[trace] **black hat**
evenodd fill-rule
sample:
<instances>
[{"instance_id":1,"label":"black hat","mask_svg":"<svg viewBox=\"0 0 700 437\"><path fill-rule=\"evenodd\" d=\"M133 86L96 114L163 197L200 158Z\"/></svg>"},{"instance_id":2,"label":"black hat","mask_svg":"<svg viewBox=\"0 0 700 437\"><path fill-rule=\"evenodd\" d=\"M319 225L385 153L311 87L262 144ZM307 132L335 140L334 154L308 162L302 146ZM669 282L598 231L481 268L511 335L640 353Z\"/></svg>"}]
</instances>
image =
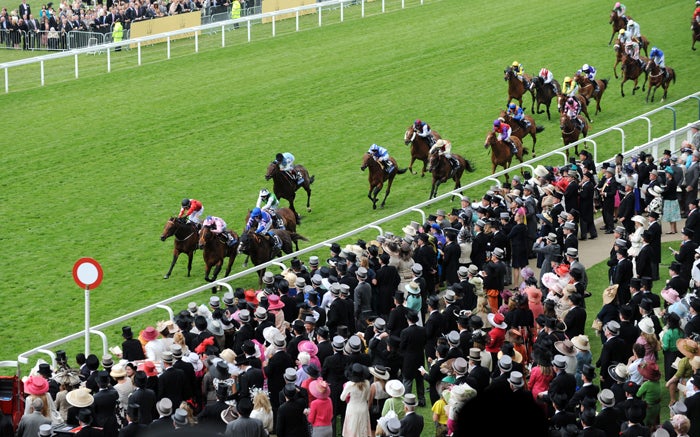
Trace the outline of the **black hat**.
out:
<instances>
[{"instance_id":1,"label":"black hat","mask_svg":"<svg viewBox=\"0 0 700 437\"><path fill-rule=\"evenodd\" d=\"M293 383L288 383L286 384L285 384L283 392L285 397L289 398L290 399L294 397L296 395L297 391L296 385Z\"/></svg>"},{"instance_id":2,"label":"black hat","mask_svg":"<svg viewBox=\"0 0 700 437\"><path fill-rule=\"evenodd\" d=\"M419 317L417 312L412 310L410 310L406 312L405 316L408 321L412 323L416 323L419 321Z\"/></svg>"},{"instance_id":3,"label":"black hat","mask_svg":"<svg viewBox=\"0 0 700 437\"><path fill-rule=\"evenodd\" d=\"M88 408L81 408L78 412L78 420L87 425L89 425L92 423L93 419L92 411Z\"/></svg>"},{"instance_id":4,"label":"black hat","mask_svg":"<svg viewBox=\"0 0 700 437\"><path fill-rule=\"evenodd\" d=\"M595 367L589 364L584 364L582 370L582 374L588 378L589 380L593 380L595 377Z\"/></svg>"},{"instance_id":5,"label":"black hat","mask_svg":"<svg viewBox=\"0 0 700 437\"><path fill-rule=\"evenodd\" d=\"M339 254L341 253L341 249L338 243L332 243L330 249L330 251L338 255Z\"/></svg>"},{"instance_id":6,"label":"black hat","mask_svg":"<svg viewBox=\"0 0 700 437\"><path fill-rule=\"evenodd\" d=\"M38 373L43 376L47 378L51 377L53 372L52 371L50 365L47 363L40 363L38 369Z\"/></svg>"},{"instance_id":7,"label":"black hat","mask_svg":"<svg viewBox=\"0 0 700 437\"><path fill-rule=\"evenodd\" d=\"M250 359L244 354L238 354L235 359L235 363L237 366L244 365L248 365L250 361Z\"/></svg>"},{"instance_id":8,"label":"black hat","mask_svg":"<svg viewBox=\"0 0 700 437\"><path fill-rule=\"evenodd\" d=\"M129 339L133 338L133 334L131 326L123 326L122 329L122 337L126 338L124 339Z\"/></svg>"},{"instance_id":9,"label":"black hat","mask_svg":"<svg viewBox=\"0 0 700 437\"><path fill-rule=\"evenodd\" d=\"M404 293L401 291L396 291L394 295L394 299L398 302L403 303L404 301Z\"/></svg>"},{"instance_id":10,"label":"black hat","mask_svg":"<svg viewBox=\"0 0 700 437\"><path fill-rule=\"evenodd\" d=\"M57 351L56 352L56 361L59 363L67 363L67 356L65 350L59 350Z\"/></svg>"},{"instance_id":11,"label":"black hat","mask_svg":"<svg viewBox=\"0 0 700 437\"><path fill-rule=\"evenodd\" d=\"M638 290L639 289L641 288L641 279L637 278L631 278L630 281L629 286L634 288Z\"/></svg>"}]
</instances>

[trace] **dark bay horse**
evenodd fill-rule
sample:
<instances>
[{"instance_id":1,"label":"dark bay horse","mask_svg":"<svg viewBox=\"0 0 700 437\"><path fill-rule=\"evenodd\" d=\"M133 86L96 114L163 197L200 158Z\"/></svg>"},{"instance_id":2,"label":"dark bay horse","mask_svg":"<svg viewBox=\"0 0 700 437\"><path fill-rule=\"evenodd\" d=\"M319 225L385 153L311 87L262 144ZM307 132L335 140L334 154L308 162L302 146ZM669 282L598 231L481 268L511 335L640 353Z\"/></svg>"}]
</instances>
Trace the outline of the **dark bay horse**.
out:
<instances>
[{"instance_id":1,"label":"dark bay horse","mask_svg":"<svg viewBox=\"0 0 700 437\"><path fill-rule=\"evenodd\" d=\"M242 234L240 240L239 252L243 253L249 256L254 265L260 265L273 259L274 255L273 250L274 242L271 238L256 234L252 228ZM282 243L282 250L285 254L289 254L293 252L292 244L297 245L299 240L308 241L307 238L294 232L290 232L286 230L277 229L272 232L279 237ZM262 285L262 278L266 269L262 269L258 271L259 279L259 285Z\"/></svg>"},{"instance_id":2,"label":"dark bay horse","mask_svg":"<svg viewBox=\"0 0 700 437\"><path fill-rule=\"evenodd\" d=\"M168 237L173 236L174 240L173 258L168 272L164 275L164 279L168 279L170 276L180 254L184 252L188 257L187 275L189 278L191 270L193 257L194 253L197 248L198 234L198 228L195 222L190 222L185 218L179 218L171 217L166 223L160 238L164 242Z\"/></svg>"},{"instance_id":3,"label":"dark bay horse","mask_svg":"<svg viewBox=\"0 0 700 437\"><path fill-rule=\"evenodd\" d=\"M588 123L583 116L579 115L576 117L583 122L584 128L581 130L576 122L565 114L560 115L560 127L562 135L562 139L565 146L578 141L582 134L584 138L587 136L589 127ZM575 147L575 154L578 155L578 144ZM567 150L567 157L568 155L568 148Z\"/></svg>"},{"instance_id":4,"label":"dark bay horse","mask_svg":"<svg viewBox=\"0 0 700 437\"><path fill-rule=\"evenodd\" d=\"M536 109L533 104L532 113L536 112L539 114L546 112L544 110L540 110L540 106L544 103L549 121L551 119L550 108L551 102L557 95L557 91L555 91L554 87L560 92L561 88L558 82L554 80L549 84L545 84L543 79L539 76L535 76L532 80L531 90L534 90Z\"/></svg>"},{"instance_id":5,"label":"dark bay horse","mask_svg":"<svg viewBox=\"0 0 700 437\"><path fill-rule=\"evenodd\" d=\"M653 103L655 94L657 88L661 87L664 91L661 101L663 102L667 96L668 87L669 87L672 80L675 84L676 78L675 72L671 67L666 67L667 75L664 74L659 66L655 62L651 61L646 65L646 71L649 77L649 81L647 93L646 102L648 102L651 94L651 100Z\"/></svg>"},{"instance_id":6,"label":"dark bay horse","mask_svg":"<svg viewBox=\"0 0 700 437\"><path fill-rule=\"evenodd\" d=\"M451 156L459 162L460 167L454 172L448 159L440 153L435 152L430 155L429 164L429 170L432 174L432 184L429 199L436 197L439 185L452 178L455 182L455 190L461 187L461 178L465 170L469 172L475 172L471 162L460 155L452 153Z\"/></svg>"},{"instance_id":7,"label":"dark bay horse","mask_svg":"<svg viewBox=\"0 0 700 437\"><path fill-rule=\"evenodd\" d=\"M214 234L211 230L211 226L203 226L199 232L198 244L203 250L203 257L205 264L205 281L214 283L223 266L224 259L228 257L228 262L225 273L225 277L229 275L238 252L238 247L240 243L238 234L234 231L228 230L231 234L236 242L232 245L228 246L228 240L226 236ZM214 268L212 276L210 276L211 269Z\"/></svg>"},{"instance_id":8,"label":"dark bay horse","mask_svg":"<svg viewBox=\"0 0 700 437\"><path fill-rule=\"evenodd\" d=\"M307 194L307 202L306 204L307 212L311 211L310 205L311 189L311 185L316 177L310 176L306 168L302 165L294 165L295 170L303 175L304 181L302 184L298 184L296 180L294 180L284 171L280 170L280 162L273 160L268 166L265 177L266 180L273 179L273 192L278 199L286 199L289 203L289 208L296 214L296 222L300 224L300 217L295 208L294 203L296 192L299 188L303 188Z\"/></svg>"},{"instance_id":9,"label":"dark bay horse","mask_svg":"<svg viewBox=\"0 0 700 437\"><path fill-rule=\"evenodd\" d=\"M364 153L363 160L360 169L363 171L369 167L368 181L370 186L368 194L368 198L373 202L373 210L377 207L378 196L386 181L387 186L381 206L383 208L390 191L394 179L397 174L402 174L406 172L408 168L399 169L396 160L392 157L389 158L394 167L393 171L389 174L382 167L374 158L371 153Z\"/></svg>"},{"instance_id":10,"label":"dark bay horse","mask_svg":"<svg viewBox=\"0 0 700 437\"><path fill-rule=\"evenodd\" d=\"M579 94L576 94L574 97L579 103L581 110L580 112L585 115L589 122L592 123L592 120L587 110L587 100ZM560 115L565 112L565 103L569 96L560 93L557 97L557 104Z\"/></svg>"},{"instance_id":11,"label":"dark bay horse","mask_svg":"<svg viewBox=\"0 0 700 437\"><path fill-rule=\"evenodd\" d=\"M600 101L609 81L606 79L596 79L596 83L598 86L597 92L592 82L584 75L582 75L577 72L574 77L575 82L579 84L579 94L586 99L586 103L589 103L591 99L596 100L596 115L602 110L600 106Z\"/></svg>"},{"instance_id":12,"label":"dark bay horse","mask_svg":"<svg viewBox=\"0 0 700 437\"><path fill-rule=\"evenodd\" d=\"M518 101L520 107L523 107L523 95L529 91L532 98L532 104L534 108L535 97L533 91L527 88L523 82L518 77L512 66L508 66L504 71L504 79L508 84L508 99L505 105L507 105L514 99ZM532 78L527 74L523 74L524 79L529 82Z\"/></svg>"},{"instance_id":13,"label":"dark bay horse","mask_svg":"<svg viewBox=\"0 0 700 437\"><path fill-rule=\"evenodd\" d=\"M692 23L692 28L693 36L691 49L694 51L696 50L695 46L695 42L700 41L700 25L697 21L693 20Z\"/></svg>"},{"instance_id":14,"label":"dark bay horse","mask_svg":"<svg viewBox=\"0 0 700 437\"><path fill-rule=\"evenodd\" d=\"M491 130L487 135L485 140L484 147L488 149L490 146L491 150L492 174L496 173L496 168L500 166L507 170L510 167L513 156L510 145L498 139L498 135ZM523 147L521 140L518 137L511 135L510 138L516 146L518 150L516 157L522 164L525 155L529 153L527 149ZM509 182L509 176L507 172L505 175L505 181Z\"/></svg>"},{"instance_id":15,"label":"dark bay horse","mask_svg":"<svg viewBox=\"0 0 700 437\"><path fill-rule=\"evenodd\" d=\"M523 118L529 122L529 128L524 128L520 123L520 122L514 119L505 111L501 110L499 118L501 118L512 128L511 134L518 137L522 140L525 136L530 135L533 141L532 156L535 157L536 155L535 149L537 140L536 135L544 130L544 126L536 124L534 118L525 114Z\"/></svg>"},{"instance_id":16,"label":"dark bay horse","mask_svg":"<svg viewBox=\"0 0 700 437\"><path fill-rule=\"evenodd\" d=\"M626 29L627 23L627 18L620 15L615 11L611 11L609 23L612 25L612 34L608 45L611 45L612 42L621 29Z\"/></svg>"},{"instance_id":17,"label":"dark bay horse","mask_svg":"<svg viewBox=\"0 0 700 437\"><path fill-rule=\"evenodd\" d=\"M629 80L631 80L635 83L632 92L633 96L638 88L639 90L638 82L639 78L643 73L645 76L642 87L642 91L645 91L645 87L648 79L648 74L645 69L641 66L639 62L635 60L630 56L623 52L622 57L622 80L620 85L621 89L621 96L624 97L624 83ZM649 59L641 58L644 63L648 63Z\"/></svg>"},{"instance_id":18,"label":"dark bay horse","mask_svg":"<svg viewBox=\"0 0 700 437\"><path fill-rule=\"evenodd\" d=\"M277 217L282 219L283 228L282 226L281 228L277 222L273 222L273 229L284 229L290 232L296 233L297 227L296 217L294 213L290 208L282 207L275 210ZM247 224L250 216L251 211L248 210L245 220L245 224ZM298 250L298 245L295 249Z\"/></svg>"},{"instance_id":19,"label":"dark bay horse","mask_svg":"<svg viewBox=\"0 0 700 437\"><path fill-rule=\"evenodd\" d=\"M424 177L427 168L430 146L425 138L418 135L413 125L412 125L405 131L404 140L405 145L411 145L410 154L411 152L411 160L408 169L413 174L418 174L414 172L412 167L414 162L417 160L423 161L423 168L421 172L421 177ZM436 141L442 137L435 131L431 130L433 138Z\"/></svg>"}]
</instances>

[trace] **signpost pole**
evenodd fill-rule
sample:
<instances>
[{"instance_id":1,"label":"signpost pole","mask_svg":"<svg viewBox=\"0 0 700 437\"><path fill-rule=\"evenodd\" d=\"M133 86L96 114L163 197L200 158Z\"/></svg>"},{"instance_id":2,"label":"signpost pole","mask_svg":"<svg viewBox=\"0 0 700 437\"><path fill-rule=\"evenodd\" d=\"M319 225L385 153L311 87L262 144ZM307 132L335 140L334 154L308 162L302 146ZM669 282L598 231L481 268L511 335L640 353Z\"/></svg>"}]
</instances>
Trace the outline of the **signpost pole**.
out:
<instances>
[{"instance_id":1,"label":"signpost pole","mask_svg":"<svg viewBox=\"0 0 700 437\"><path fill-rule=\"evenodd\" d=\"M90 297L89 286L85 286L85 296L84 300L85 308L84 313L85 311L85 356L88 356L90 353Z\"/></svg>"}]
</instances>

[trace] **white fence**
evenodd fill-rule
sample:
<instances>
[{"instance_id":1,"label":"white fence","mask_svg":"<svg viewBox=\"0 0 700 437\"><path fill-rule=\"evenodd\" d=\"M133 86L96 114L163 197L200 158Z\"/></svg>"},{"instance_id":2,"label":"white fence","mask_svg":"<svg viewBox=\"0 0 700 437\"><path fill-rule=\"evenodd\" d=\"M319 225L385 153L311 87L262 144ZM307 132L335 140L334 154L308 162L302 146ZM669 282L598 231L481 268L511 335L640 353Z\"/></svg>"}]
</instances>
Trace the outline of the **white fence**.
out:
<instances>
[{"instance_id":1,"label":"white fence","mask_svg":"<svg viewBox=\"0 0 700 437\"><path fill-rule=\"evenodd\" d=\"M457 191L452 191L413 206L360 227L315 244L301 250L260 265L249 268L212 283L208 283L164 300L92 327L90 332L102 338L102 353L106 355L108 348L107 338L102 330L155 310L167 311L169 318L173 318L173 311L169 305L211 289L213 285L220 285L233 292L230 282L252 274L257 274L258 270L273 266L288 267L282 262L317 250L329 247L332 243L346 239L370 230L376 230L380 236L385 232L381 225L409 215L417 214L421 216L421 223L425 223L426 215L423 209L437 202L443 201L454 195L458 195L463 191L486 185L500 185L499 177L511 172L526 169L534 170L534 166L546 159L553 157L561 157L563 165L567 163L566 150L577 144L589 143L593 145L595 163L599 164L615 158L609 157L598 162L597 151L598 142L611 135L621 139L620 153L627 157L642 151L647 151L658 157L658 150L668 149L674 152L680 148L680 142L691 138L690 125L700 119L700 91L601 131L571 145L557 149L479 180L470 183L462 187ZM27 364L31 355L43 353L55 360L55 354L51 349L71 341L78 340L84 337L84 330L34 348L20 354L17 360L19 364ZM650 116L661 111L670 111L674 113L673 126L668 133L652 140ZM698 117L692 119L682 127L676 128L676 107L689 101L698 101ZM625 129L637 129L640 122L647 124L648 137L646 143L633 147L627 147Z\"/></svg>"},{"instance_id":2,"label":"white fence","mask_svg":"<svg viewBox=\"0 0 700 437\"><path fill-rule=\"evenodd\" d=\"M296 32L300 30L300 16L307 11L312 11L316 13L318 20L318 26L323 26L323 10L339 9L340 21L344 22L345 8L349 6L360 6L360 16L365 18L365 7L368 0L328 0L319 3L278 11L245 16L235 20L228 19L220 21L203 20L210 22L199 26L181 29L165 33L130 39L126 39L120 42L113 42L96 47L73 48L69 50L0 64L0 69L4 70L4 88L6 93L10 91L9 71L14 68L35 64L39 65L41 86L45 86L45 63L68 57L74 57L74 71L75 79L79 78L80 66L80 55L100 53L106 53L106 71L111 72L112 62L110 54L117 48L136 46L137 65L142 66L142 47L153 44L153 41L161 41L165 38L166 48L166 58L171 59L171 40L175 37L181 35L193 36L193 49L196 54L199 50L199 38L202 33L208 34L221 31L221 47L226 47L228 30L245 27L247 33L246 38L247 42L252 41L252 25L263 21L270 20L272 37L276 36L276 23L282 19L290 19L289 15L294 15ZM381 12L386 12L386 1L400 2L401 9L406 8L406 0L371 0L377 3L381 2ZM424 0L413 0L421 5L424 4ZM237 33L228 37L236 38Z\"/></svg>"}]
</instances>

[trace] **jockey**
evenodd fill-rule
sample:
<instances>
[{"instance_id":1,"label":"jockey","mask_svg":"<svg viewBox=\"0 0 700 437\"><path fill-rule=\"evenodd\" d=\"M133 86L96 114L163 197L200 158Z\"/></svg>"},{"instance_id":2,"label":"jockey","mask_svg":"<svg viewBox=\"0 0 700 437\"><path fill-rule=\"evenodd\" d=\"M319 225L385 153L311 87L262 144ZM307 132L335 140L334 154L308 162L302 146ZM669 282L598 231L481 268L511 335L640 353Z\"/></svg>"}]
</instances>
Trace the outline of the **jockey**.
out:
<instances>
[{"instance_id":1,"label":"jockey","mask_svg":"<svg viewBox=\"0 0 700 437\"><path fill-rule=\"evenodd\" d=\"M588 64L584 64L579 72L582 75L588 78L588 79L592 84L594 88L594 92L598 92L599 91L597 82L595 79L596 73L596 69Z\"/></svg>"},{"instance_id":2,"label":"jockey","mask_svg":"<svg viewBox=\"0 0 700 437\"><path fill-rule=\"evenodd\" d=\"M443 139L438 139L435 143L430 149L429 154L437 152L441 155L443 155L448 159L452 166L455 171L460 167L459 161L451 155L451 142Z\"/></svg>"},{"instance_id":3,"label":"jockey","mask_svg":"<svg viewBox=\"0 0 700 437\"><path fill-rule=\"evenodd\" d=\"M693 20L692 18L693 23L693 27L700 25L700 1L696 1L696 6L697 6L693 14Z\"/></svg>"},{"instance_id":4,"label":"jockey","mask_svg":"<svg viewBox=\"0 0 700 437\"><path fill-rule=\"evenodd\" d=\"M661 68L661 69L665 76L667 73L665 65L665 60L663 51L656 47L652 47L650 53L650 60L654 62L658 66Z\"/></svg>"},{"instance_id":5,"label":"jockey","mask_svg":"<svg viewBox=\"0 0 700 437\"><path fill-rule=\"evenodd\" d=\"M188 220L193 222L200 225L200 219L203 212L203 206L201 202L195 199L184 198L181 203L181 208L177 218L185 216L189 219Z\"/></svg>"},{"instance_id":6,"label":"jockey","mask_svg":"<svg viewBox=\"0 0 700 437\"><path fill-rule=\"evenodd\" d=\"M524 129L529 130L530 124L525 118L525 113L521 107L514 103L510 103L506 112L512 119L517 121Z\"/></svg>"},{"instance_id":7,"label":"jockey","mask_svg":"<svg viewBox=\"0 0 700 437\"><path fill-rule=\"evenodd\" d=\"M235 244L237 240L234 239L230 232L228 232L226 222L222 218L214 216L207 216L203 223L203 226L210 226L211 232L217 235L223 235L227 237L227 243L230 247Z\"/></svg>"},{"instance_id":8,"label":"jockey","mask_svg":"<svg viewBox=\"0 0 700 437\"><path fill-rule=\"evenodd\" d=\"M421 119L416 119L413 125L415 131L416 131L417 135L425 139L431 147L434 144L435 140L432 133L430 126L426 123L420 120Z\"/></svg>"},{"instance_id":9,"label":"jockey","mask_svg":"<svg viewBox=\"0 0 700 437\"><path fill-rule=\"evenodd\" d=\"M578 83L571 78L572 77L566 76L562 84L562 94L569 96L574 96L577 92L579 88L579 87Z\"/></svg>"},{"instance_id":10,"label":"jockey","mask_svg":"<svg viewBox=\"0 0 700 437\"><path fill-rule=\"evenodd\" d=\"M269 213L257 207L252 210L247 224L245 228L246 232L255 226L255 233L272 239L274 243L274 249L278 251L283 247L280 239L271 231L272 225L272 219Z\"/></svg>"},{"instance_id":11,"label":"jockey","mask_svg":"<svg viewBox=\"0 0 700 437\"><path fill-rule=\"evenodd\" d=\"M559 90L558 90L553 82L553 73L546 68L542 68L539 73L539 77L540 77L544 80L544 84L546 85L548 84L552 86L555 92L555 94L559 94Z\"/></svg>"},{"instance_id":12,"label":"jockey","mask_svg":"<svg viewBox=\"0 0 700 437\"><path fill-rule=\"evenodd\" d=\"M625 5L620 2L616 2L614 6L613 11L617 13L620 17L626 18L625 14L626 10L626 9Z\"/></svg>"},{"instance_id":13,"label":"jockey","mask_svg":"<svg viewBox=\"0 0 700 437\"><path fill-rule=\"evenodd\" d=\"M296 180L297 184L301 184L304 182L303 175L295 170L294 164L295 156L288 152L283 153L276 153L276 160L279 164L281 170L287 172L291 178Z\"/></svg>"},{"instance_id":14,"label":"jockey","mask_svg":"<svg viewBox=\"0 0 700 437\"><path fill-rule=\"evenodd\" d=\"M256 207L261 209L269 213L273 220L277 220L278 228L285 229L281 219L276 215L276 210L279 206L279 201L276 196L267 189L264 188L260 190L258 199L256 203Z\"/></svg>"},{"instance_id":15,"label":"jockey","mask_svg":"<svg viewBox=\"0 0 700 437\"><path fill-rule=\"evenodd\" d=\"M573 97L569 97L566 102L564 109L566 114L568 118L575 121L579 125L579 129L583 130L584 126L582 120L578 117L580 113L581 109L580 103Z\"/></svg>"},{"instance_id":16,"label":"jockey","mask_svg":"<svg viewBox=\"0 0 700 437\"><path fill-rule=\"evenodd\" d=\"M493 131L498 134L499 134L498 139L510 145L514 155L517 155L518 151L517 147L510 138L512 132L512 128L506 123L501 121L500 119L496 119L493 123Z\"/></svg>"},{"instance_id":17,"label":"jockey","mask_svg":"<svg viewBox=\"0 0 700 437\"><path fill-rule=\"evenodd\" d=\"M640 27L638 23L631 19L630 19L627 24L627 31L630 32L630 37L639 41L641 37Z\"/></svg>"},{"instance_id":18,"label":"jockey","mask_svg":"<svg viewBox=\"0 0 700 437\"><path fill-rule=\"evenodd\" d=\"M633 39L630 32L623 29L620 29L619 35L617 49L624 48L625 52L635 60L639 61L639 46L638 42Z\"/></svg>"},{"instance_id":19,"label":"jockey","mask_svg":"<svg viewBox=\"0 0 700 437\"><path fill-rule=\"evenodd\" d=\"M524 69L522 65L517 61L513 61L512 65L511 66L512 71L516 74L517 78L524 84L527 89L530 85L524 76Z\"/></svg>"},{"instance_id":20,"label":"jockey","mask_svg":"<svg viewBox=\"0 0 700 437\"><path fill-rule=\"evenodd\" d=\"M378 163L380 163L387 173L391 173L393 170L393 165L390 159L387 149L376 144L372 144L368 151Z\"/></svg>"}]
</instances>

